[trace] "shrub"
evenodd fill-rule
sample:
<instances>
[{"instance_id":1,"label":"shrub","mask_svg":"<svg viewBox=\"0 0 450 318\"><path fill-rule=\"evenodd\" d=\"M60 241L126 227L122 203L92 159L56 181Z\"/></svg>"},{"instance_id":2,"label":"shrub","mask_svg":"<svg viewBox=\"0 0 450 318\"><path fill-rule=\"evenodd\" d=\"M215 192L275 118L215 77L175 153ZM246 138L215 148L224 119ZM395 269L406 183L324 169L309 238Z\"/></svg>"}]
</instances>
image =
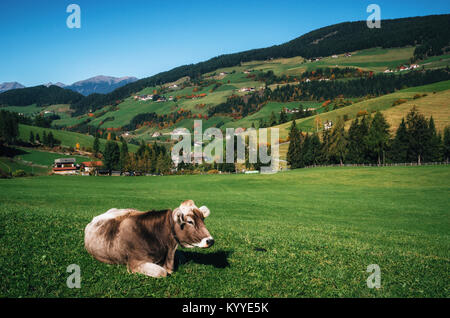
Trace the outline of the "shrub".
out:
<instances>
[{"instance_id":1,"label":"shrub","mask_svg":"<svg viewBox=\"0 0 450 318\"><path fill-rule=\"evenodd\" d=\"M361 117L367 115L368 115L368 114L367 110L360 110L356 115L356 117Z\"/></svg>"},{"instance_id":2,"label":"shrub","mask_svg":"<svg viewBox=\"0 0 450 318\"><path fill-rule=\"evenodd\" d=\"M405 99L399 99L395 101L394 102L392 105L392 106L396 106L407 102L407 100Z\"/></svg>"},{"instance_id":3,"label":"shrub","mask_svg":"<svg viewBox=\"0 0 450 318\"><path fill-rule=\"evenodd\" d=\"M12 176L17 178L18 177L25 177L29 175L23 170L20 169L15 171L12 174Z\"/></svg>"},{"instance_id":4,"label":"shrub","mask_svg":"<svg viewBox=\"0 0 450 318\"><path fill-rule=\"evenodd\" d=\"M219 171L217 169L213 169L211 170L210 170L206 173L209 174L219 174Z\"/></svg>"},{"instance_id":5,"label":"shrub","mask_svg":"<svg viewBox=\"0 0 450 318\"><path fill-rule=\"evenodd\" d=\"M6 172L1 169L0 170L0 179L7 179L11 178L10 174Z\"/></svg>"}]
</instances>

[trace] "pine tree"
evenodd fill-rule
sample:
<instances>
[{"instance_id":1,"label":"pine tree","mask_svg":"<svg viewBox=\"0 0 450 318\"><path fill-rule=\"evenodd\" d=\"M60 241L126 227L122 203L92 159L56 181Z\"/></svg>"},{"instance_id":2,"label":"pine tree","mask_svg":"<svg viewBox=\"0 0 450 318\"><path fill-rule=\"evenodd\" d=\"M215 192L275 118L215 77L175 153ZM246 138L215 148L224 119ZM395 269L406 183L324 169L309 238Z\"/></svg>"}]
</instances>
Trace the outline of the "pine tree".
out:
<instances>
[{"instance_id":1,"label":"pine tree","mask_svg":"<svg viewBox=\"0 0 450 318\"><path fill-rule=\"evenodd\" d=\"M423 160L423 158L427 156L431 137L429 133L429 129L428 122L425 117L421 113L420 115L414 106L407 116L406 123L409 139L409 145L408 154L412 157L408 158L412 160L417 160L417 163L420 165Z\"/></svg>"},{"instance_id":2,"label":"pine tree","mask_svg":"<svg viewBox=\"0 0 450 318\"><path fill-rule=\"evenodd\" d=\"M426 156L425 160L427 161L434 162L439 162L442 160L443 154L443 145L441 137L441 135L437 133L435 126L433 117L431 116L428 123L429 137L430 138Z\"/></svg>"},{"instance_id":3,"label":"pine tree","mask_svg":"<svg viewBox=\"0 0 450 318\"><path fill-rule=\"evenodd\" d=\"M29 142L32 144L36 143L35 142L35 137L33 131L30 131L30 133Z\"/></svg>"},{"instance_id":4,"label":"pine tree","mask_svg":"<svg viewBox=\"0 0 450 318\"><path fill-rule=\"evenodd\" d=\"M402 120L398 128L395 136L393 140L390 153L390 157L394 162L401 163L407 162L409 157L408 155L409 143L409 138L404 117Z\"/></svg>"},{"instance_id":5,"label":"pine tree","mask_svg":"<svg viewBox=\"0 0 450 318\"><path fill-rule=\"evenodd\" d=\"M372 120L369 130L367 138L368 145L371 150L376 156L378 165L381 165L381 160L384 156L385 152L387 149L390 138L389 130L389 126L381 112L377 112Z\"/></svg>"},{"instance_id":6,"label":"pine tree","mask_svg":"<svg viewBox=\"0 0 450 318\"><path fill-rule=\"evenodd\" d=\"M108 141L105 146L105 149L103 153L103 163L106 170L109 170L110 174L112 170L116 169L119 167L120 157L120 151L119 147L117 143L113 141Z\"/></svg>"},{"instance_id":7,"label":"pine tree","mask_svg":"<svg viewBox=\"0 0 450 318\"><path fill-rule=\"evenodd\" d=\"M36 133L36 142L40 143L40 137L39 133Z\"/></svg>"},{"instance_id":8,"label":"pine tree","mask_svg":"<svg viewBox=\"0 0 450 318\"><path fill-rule=\"evenodd\" d=\"M287 115L284 108L281 111L280 115L279 124L282 124L287 122L288 120Z\"/></svg>"},{"instance_id":9,"label":"pine tree","mask_svg":"<svg viewBox=\"0 0 450 318\"><path fill-rule=\"evenodd\" d=\"M52 132L50 131L48 135L47 136L47 145L51 148L53 148L55 145L55 140Z\"/></svg>"},{"instance_id":10,"label":"pine tree","mask_svg":"<svg viewBox=\"0 0 450 318\"><path fill-rule=\"evenodd\" d=\"M290 141L287 156L287 161L288 163L291 167L293 169L299 168L301 165L301 134L299 130L297 129L295 119L292 123L290 132L289 133L289 139Z\"/></svg>"},{"instance_id":11,"label":"pine tree","mask_svg":"<svg viewBox=\"0 0 450 318\"><path fill-rule=\"evenodd\" d=\"M347 143L345 129L345 125L342 117L339 117L334 127L331 132L330 136L330 140L329 151L330 155L338 159L342 166L345 159L347 148L346 149Z\"/></svg>"},{"instance_id":12,"label":"pine tree","mask_svg":"<svg viewBox=\"0 0 450 318\"><path fill-rule=\"evenodd\" d=\"M125 171L129 158L128 147L126 142L123 138L122 140L122 144L120 152L120 162L119 160L120 165L120 169L123 173Z\"/></svg>"},{"instance_id":13,"label":"pine tree","mask_svg":"<svg viewBox=\"0 0 450 318\"><path fill-rule=\"evenodd\" d=\"M277 124L277 119L275 114L272 110L271 116L269 121L269 125L270 127L278 125Z\"/></svg>"},{"instance_id":14,"label":"pine tree","mask_svg":"<svg viewBox=\"0 0 450 318\"><path fill-rule=\"evenodd\" d=\"M448 126L444 129L443 146L443 154L444 160L448 163L450 160L450 126Z\"/></svg>"},{"instance_id":15,"label":"pine tree","mask_svg":"<svg viewBox=\"0 0 450 318\"><path fill-rule=\"evenodd\" d=\"M43 135L43 142L44 146L47 146L48 144L48 140L46 132L44 130Z\"/></svg>"},{"instance_id":16,"label":"pine tree","mask_svg":"<svg viewBox=\"0 0 450 318\"><path fill-rule=\"evenodd\" d=\"M96 136L93 143L93 150L96 157L100 150L100 145L98 136L96 134Z\"/></svg>"}]
</instances>

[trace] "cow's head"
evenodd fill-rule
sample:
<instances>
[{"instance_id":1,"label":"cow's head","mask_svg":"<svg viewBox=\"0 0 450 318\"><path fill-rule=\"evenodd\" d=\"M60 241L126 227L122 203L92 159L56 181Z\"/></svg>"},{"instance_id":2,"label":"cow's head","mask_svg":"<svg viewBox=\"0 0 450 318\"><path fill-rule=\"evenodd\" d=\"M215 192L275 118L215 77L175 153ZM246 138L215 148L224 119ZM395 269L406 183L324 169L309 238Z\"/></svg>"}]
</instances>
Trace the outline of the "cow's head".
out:
<instances>
[{"instance_id":1,"label":"cow's head","mask_svg":"<svg viewBox=\"0 0 450 318\"><path fill-rule=\"evenodd\" d=\"M214 244L214 240L207 229L204 223L204 220L210 213L209 209L205 206L198 208L192 200L189 200L184 202L177 208L173 211L174 229L178 240L182 247L190 248L195 247L208 248Z\"/></svg>"}]
</instances>

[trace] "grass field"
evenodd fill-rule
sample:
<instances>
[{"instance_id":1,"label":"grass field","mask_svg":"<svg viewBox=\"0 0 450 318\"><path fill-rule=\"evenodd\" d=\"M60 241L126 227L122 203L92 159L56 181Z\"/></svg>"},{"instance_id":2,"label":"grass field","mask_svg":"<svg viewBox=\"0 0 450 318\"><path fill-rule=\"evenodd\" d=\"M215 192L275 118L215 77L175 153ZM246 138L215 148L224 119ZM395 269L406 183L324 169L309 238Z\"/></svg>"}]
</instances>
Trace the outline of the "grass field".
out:
<instances>
[{"instance_id":1,"label":"grass field","mask_svg":"<svg viewBox=\"0 0 450 318\"><path fill-rule=\"evenodd\" d=\"M36 136L37 132L40 136L42 138L44 130L47 134L51 131L56 139L60 140L62 146L71 147L75 147L78 142L81 147L93 147L94 138L93 136L67 131L31 126L20 124L19 127L19 138L25 141L29 141L30 131L32 131ZM134 152L137 150L138 146L132 144L128 144L129 151ZM105 139L100 138L100 148L103 149L106 143Z\"/></svg>"},{"instance_id":2,"label":"grass field","mask_svg":"<svg viewBox=\"0 0 450 318\"><path fill-rule=\"evenodd\" d=\"M423 167L355 168L325 168L296 170L274 175L177 176L169 177L63 177L57 176L0 180L0 297L277 297L450 297L450 223L449 212L450 168L446 166ZM198 205L207 205L212 213L205 223L217 242L210 250L184 250L187 259L170 278L158 279L128 273L125 266L107 265L94 260L83 248L83 229L93 217L113 207L131 207L144 210L177 207L184 199L194 199ZM378 264L381 269L381 289L370 289L365 285L369 275L366 271L368 264ZM66 288L67 267L77 263L81 269L81 289Z\"/></svg>"}]
</instances>

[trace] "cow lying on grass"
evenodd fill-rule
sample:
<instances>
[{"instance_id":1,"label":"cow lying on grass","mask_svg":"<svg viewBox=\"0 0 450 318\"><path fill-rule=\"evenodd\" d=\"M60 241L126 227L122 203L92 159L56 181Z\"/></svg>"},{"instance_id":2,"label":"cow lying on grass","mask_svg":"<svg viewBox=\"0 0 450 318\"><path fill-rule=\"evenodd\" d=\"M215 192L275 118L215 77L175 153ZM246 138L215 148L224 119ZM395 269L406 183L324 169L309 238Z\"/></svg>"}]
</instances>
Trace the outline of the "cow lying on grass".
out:
<instances>
[{"instance_id":1,"label":"cow lying on grass","mask_svg":"<svg viewBox=\"0 0 450 318\"><path fill-rule=\"evenodd\" d=\"M209 209L205 206L198 208L192 200L184 201L176 210L170 210L142 212L130 209L111 209L105 213L95 217L85 228L85 248L97 260L110 264L126 264L128 269L134 273L140 273L154 277L163 277L173 272L175 253L178 245L189 248L194 247L208 248L213 245L214 241L204 224L204 220L210 213Z\"/></svg>"}]
</instances>

